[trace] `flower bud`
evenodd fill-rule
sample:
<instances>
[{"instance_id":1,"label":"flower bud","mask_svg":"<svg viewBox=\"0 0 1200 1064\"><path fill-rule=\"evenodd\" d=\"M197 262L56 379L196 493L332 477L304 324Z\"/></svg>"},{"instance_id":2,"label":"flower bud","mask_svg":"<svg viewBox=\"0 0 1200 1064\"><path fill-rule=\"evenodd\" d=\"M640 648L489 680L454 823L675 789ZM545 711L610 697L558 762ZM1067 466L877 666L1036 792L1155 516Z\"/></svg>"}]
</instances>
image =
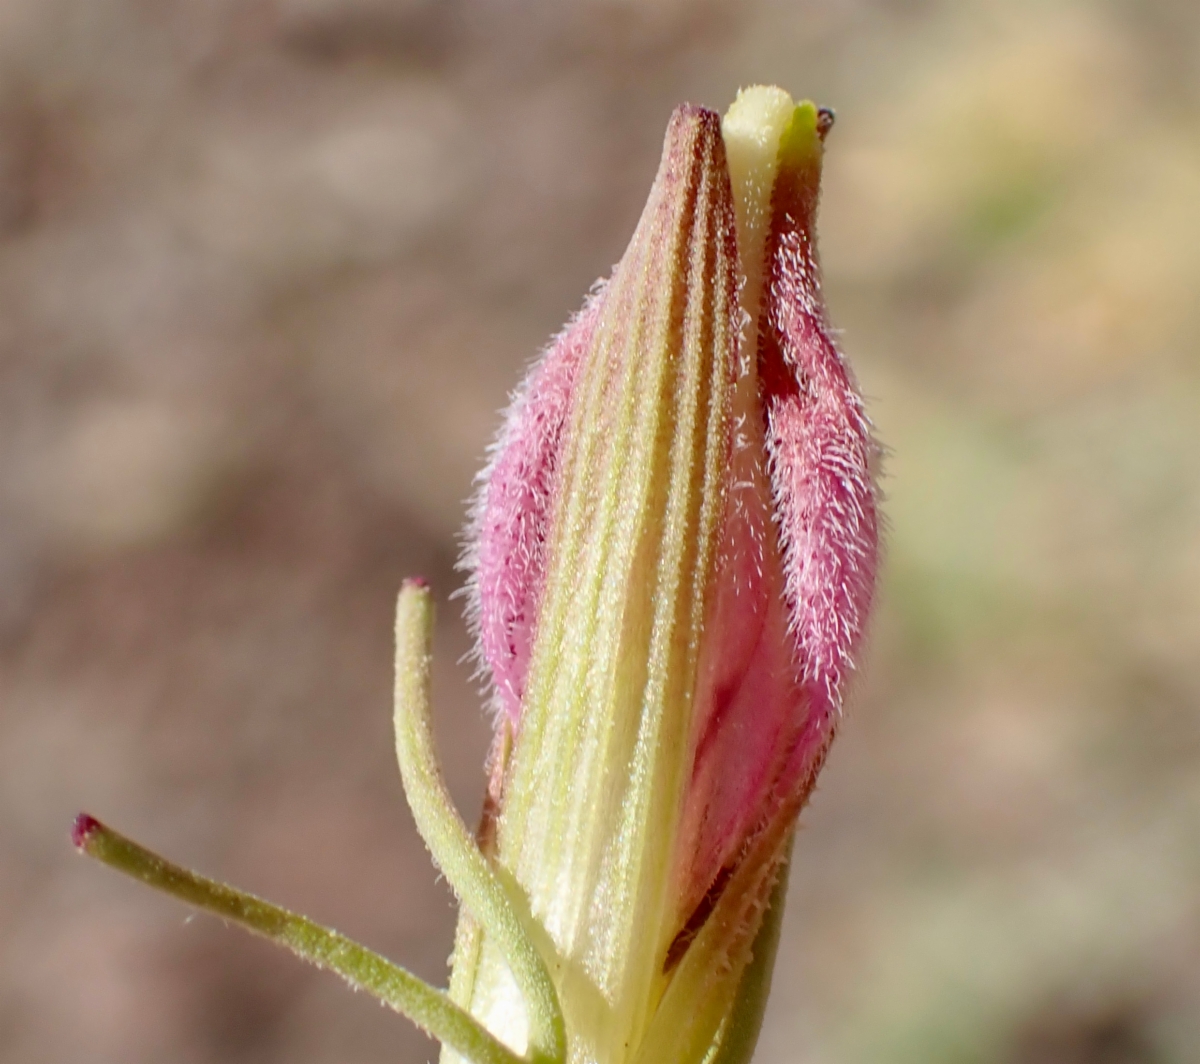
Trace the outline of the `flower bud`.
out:
<instances>
[{"instance_id":1,"label":"flower bud","mask_svg":"<svg viewBox=\"0 0 1200 1064\"><path fill-rule=\"evenodd\" d=\"M814 238L823 139L832 116L773 88L743 92L724 120L700 107L680 107L670 121L658 174L630 245L612 274L534 366L508 414L476 505L468 560L480 649L493 680L497 731L482 842L546 961L563 1004L571 1062L698 1062L731 1037L738 995L795 823L832 738L872 597L877 549L874 445L858 394L825 317ZM464 915L456 947L450 995L518 1053L529 1036L520 994L494 942Z\"/></svg>"}]
</instances>

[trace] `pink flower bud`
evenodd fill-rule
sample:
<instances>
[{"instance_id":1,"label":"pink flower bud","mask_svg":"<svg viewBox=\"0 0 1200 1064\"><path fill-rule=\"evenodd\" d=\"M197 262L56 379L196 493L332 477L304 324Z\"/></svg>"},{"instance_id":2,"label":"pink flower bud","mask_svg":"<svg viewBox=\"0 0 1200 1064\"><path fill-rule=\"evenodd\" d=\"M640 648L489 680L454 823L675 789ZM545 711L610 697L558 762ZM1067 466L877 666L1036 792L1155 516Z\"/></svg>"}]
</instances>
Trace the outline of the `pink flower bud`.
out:
<instances>
[{"instance_id":1,"label":"pink flower bud","mask_svg":"<svg viewBox=\"0 0 1200 1064\"><path fill-rule=\"evenodd\" d=\"M123 872L268 937L377 996L442 1041L445 1064L746 1064L752 1051L770 978L792 829L829 748L872 600L877 552L875 448L862 404L826 319L813 234L824 138L833 115L761 86L741 94L725 118L690 105L674 112L649 200L621 262L534 367L515 399L481 485L467 559L480 648L494 684L497 729L483 828L473 839L449 797L434 752L428 695L433 606L424 580L405 581L397 602L395 727L398 763L417 825L463 905L448 995L329 928L173 864L81 813L71 834L77 848Z\"/></svg>"},{"instance_id":2,"label":"pink flower bud","mask_svg":"<svg viewBox=\"0 0 1200 1064\"><path fill-rule=\"evenodd\" d=\"M479 643L493 682L499 735L489 796L499 820L487 844L523 895L558 957L555 970L576 1061L637 1060L636 1047L655 1045L655 1011L707 922L723 919L730 928L705 963L736 989L794 820L811 790L835 729L871 604L877 557L875 447L862 404L825 314L814 237L823 141L832 116L771 89L745 92L724 121L702 108L680 107L672 117L657 178L631 244L614 272L535 364L513 402L480 487L468 560ZM488 964L487 943L459 939L454 993L519 1049L522 1033L511 1025L512 992ZM715 1039L731 1004L718 995L698 1006Z\"/></svg>"}]
</instances>

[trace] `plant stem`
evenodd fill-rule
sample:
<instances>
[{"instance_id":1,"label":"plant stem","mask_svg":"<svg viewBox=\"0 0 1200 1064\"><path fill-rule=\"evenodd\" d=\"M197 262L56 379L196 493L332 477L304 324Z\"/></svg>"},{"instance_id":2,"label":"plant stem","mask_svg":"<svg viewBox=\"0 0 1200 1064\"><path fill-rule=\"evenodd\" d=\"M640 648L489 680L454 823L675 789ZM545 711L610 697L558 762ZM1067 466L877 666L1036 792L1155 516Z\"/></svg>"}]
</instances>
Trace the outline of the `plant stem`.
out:
<instances>
[{"instance_id":1,"label":"plant stem","mask_svg":"<svg viewBox=\"0 0 1200 1064\"><path fill-rule=\"evenodd\" d=\"M531 1060L545 1064L562 1064L567 1054L565 1024L555 985L544 960L527 933L508 894L454 806L441 773L433 741L429 703L429 668L433 610L430 593L422 580L405 581L398 598L396 621L395 731L397 755L406 795L418 827L439 867L467 909L499 947L522 994L528 1014Z\"/></svg>"},{"instance_id":2,"label":"plant stem","mask_svg":"<svg viewBox=\"0 0 1200 1064\"><path fill-rule=\"evenodd\" d=\"M363 989L475 1064L527 1064L446 995L385 958L337 932L245 892L201 876L171 862L123 836L86 814L80 814L75 821L72 839L80 851L148 885L243 926L261 936L286 947L306 961L339 974L354 987Z\"/></svg>"}]
</instances>

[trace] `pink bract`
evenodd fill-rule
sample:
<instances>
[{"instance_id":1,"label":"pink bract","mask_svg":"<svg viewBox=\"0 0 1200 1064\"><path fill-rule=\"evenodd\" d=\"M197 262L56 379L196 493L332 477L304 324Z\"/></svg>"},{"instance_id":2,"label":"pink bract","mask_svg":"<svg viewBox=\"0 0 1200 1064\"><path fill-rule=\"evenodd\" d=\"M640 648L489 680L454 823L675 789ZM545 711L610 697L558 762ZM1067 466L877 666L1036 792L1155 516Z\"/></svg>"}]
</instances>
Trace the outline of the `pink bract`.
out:
<instances>
[{"instance_id":1,"label":"pink bract","mask_svg":"<svg viewBox=\"0 0 1200 1064\"><path fill-rule=\"evenodd\" d=\"M467 565L471 572L472 609L482 653L491 676L498 705L514 725L518 722L544 574L546 543L561 445L578 368L594 334L601 294L597 292L551 344L531 370L512 402L489 465L480 476L482 487L473 513Z\"/></svg>"}]
</instances>

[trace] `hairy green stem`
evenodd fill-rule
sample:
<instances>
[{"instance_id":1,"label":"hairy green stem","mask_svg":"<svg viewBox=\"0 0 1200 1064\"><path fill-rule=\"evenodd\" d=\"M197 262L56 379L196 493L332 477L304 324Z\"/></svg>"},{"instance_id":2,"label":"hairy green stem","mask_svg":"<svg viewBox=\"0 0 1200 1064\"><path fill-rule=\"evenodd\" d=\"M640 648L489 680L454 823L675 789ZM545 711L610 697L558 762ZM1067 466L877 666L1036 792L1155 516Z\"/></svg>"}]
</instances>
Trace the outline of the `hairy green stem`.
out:
<instances>
[{"instance_id":1,"label":"hairy green stem","mask_svg":"<svg viewBox=\"0 0 1200 1064\"><path fill-rule=\"evenodd\" d=\"M528 1010L531 1060L544 1064L561 1064L567 1056L565 1025L555 986L545 962L523 926L514 905L454 805L443 780L433 741L429 703L430 642L434 615L430 594L423 581L407 580L399 593L396 618L395 730L397 755L406 794L419 830L441 870L469 912L495 942L508 963Z\"/></svg>"},{"instance_id":2,"label":"hairy green stem","mask_svg":"<svg viewBox=\"0 0 1200 1064\"><path fill-rule=\"evenodd\" d=\"M88 815L80 813L74 825L73 840L80 851L140 881L223 918L239 923L253 932L288 948L304 960L339 974L354 987L363 989L475 1064L527 1064L443 993L385 958L337 932L245 892L201 876L167 860L123 836Z\"/></svg>"}]
</instances>

